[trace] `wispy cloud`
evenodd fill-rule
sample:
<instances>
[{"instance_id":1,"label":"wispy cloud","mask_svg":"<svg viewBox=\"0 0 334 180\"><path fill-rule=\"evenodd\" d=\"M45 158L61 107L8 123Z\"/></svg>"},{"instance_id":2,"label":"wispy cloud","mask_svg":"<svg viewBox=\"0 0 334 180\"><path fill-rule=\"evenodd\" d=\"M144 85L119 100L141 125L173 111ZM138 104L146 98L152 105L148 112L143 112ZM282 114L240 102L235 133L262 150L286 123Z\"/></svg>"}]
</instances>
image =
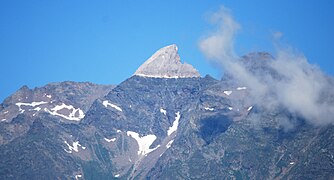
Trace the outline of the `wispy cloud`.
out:
<instances>
[{"instance_id":1,"label":"wispy cloud","mask_svg":"<svg viewBox=\"0 0 334 180\"><path fill-rule=\"evenodd\" d=\"M274 40L279 40L283 35L283 33L279 31L276 31L272 33L272 35Z\"/></svg>"},{"instance_id":2,"label":"wispy cloud","mask_svg":"<svg viewBox=\"0 0 334 180\"><path fill-rule=\"evenodd\" d=\"M240 28L240 26L233 18L230 13L230 10L222 6L218 12L212 14L210 21L217 26L216 31L212 33L206 38L201 40L200 45L199 43L200 48L209 59L214 62L218 60L217 64L221 65L220 59L228 59L237 57L234 51L234 38L237 32Z\"/></svg>"},{"instance_id":3,"label":"wispy cloud","mask_svg":"<svg viewBox=\"0 0 334 180\"><path fill-rule=\"evenodd\" d=\"M240 27L239 23L234 20L230 10L222 6L217 13L212 14L212 22L216 24L217 29L200 41L199 46L200 50L204 53L209 61L214 63L220 67L225 73L229 73L241 83L246 85L250 88L251 97L254 103L268 109L282 107L286 109L292 114L302 117L312 124L319 125L334 124L334 104L333 81L316 66L309 63L303 55L297 51L289 47L277 47L275 54L275 58L266 62L266 67L270 71L261 71L264 69L250 69L246 64L241 62L239 56L235 53L234 46L235 37ZM274 40L278 41L284 33L278 31L273 33ZM285 122L280 122L283 124L289 124Z\"/></svg>"}]
</instances>

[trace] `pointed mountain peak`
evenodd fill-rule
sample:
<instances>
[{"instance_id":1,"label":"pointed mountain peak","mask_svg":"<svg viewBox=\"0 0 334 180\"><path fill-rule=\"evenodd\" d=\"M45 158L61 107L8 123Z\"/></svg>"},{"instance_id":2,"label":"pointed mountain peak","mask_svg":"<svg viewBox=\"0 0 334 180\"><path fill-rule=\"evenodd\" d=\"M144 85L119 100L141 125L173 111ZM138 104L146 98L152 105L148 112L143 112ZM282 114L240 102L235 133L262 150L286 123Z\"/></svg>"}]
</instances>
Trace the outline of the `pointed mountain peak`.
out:
<instances>
[{"instance_id":1,"label":"pointed mountain peak","mask_svg":"<svg viewBox=\"0 0 334 180\"><path fill-rule=\"evenodd\" d=\"M178 54L178 50L177 45L174 44L167 46L160 49L155 53L143 64L138 68L134 75L145 77L164 78L183 78L200 77L200 75L196 69L191 66L192 65L186 63L182 63Z\"/></svg>"}]
</instances>

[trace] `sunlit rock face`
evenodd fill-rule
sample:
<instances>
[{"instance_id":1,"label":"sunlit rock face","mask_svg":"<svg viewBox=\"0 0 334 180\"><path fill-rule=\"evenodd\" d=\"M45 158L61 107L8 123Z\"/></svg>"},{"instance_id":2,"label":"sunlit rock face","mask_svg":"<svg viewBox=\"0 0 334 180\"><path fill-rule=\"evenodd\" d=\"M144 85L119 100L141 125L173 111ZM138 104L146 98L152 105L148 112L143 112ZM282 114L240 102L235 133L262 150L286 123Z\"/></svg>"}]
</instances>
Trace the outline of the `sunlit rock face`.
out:
<instances>
[{"instance_id":1,"label":"sunlit rock face","mask_svg":"<svg viewBox=\"0 0 334 180\"><path fill-rule=\"evenodd\" d=\"M166 78L185 78L200 77L200 75L198 71L189 64L180 62L180 57L178 54L178 50L177 46L174 44L162 48L159 50L154 54L143 64L138 68L134 75L145 77Z\"/></svg>"}]
</instances>

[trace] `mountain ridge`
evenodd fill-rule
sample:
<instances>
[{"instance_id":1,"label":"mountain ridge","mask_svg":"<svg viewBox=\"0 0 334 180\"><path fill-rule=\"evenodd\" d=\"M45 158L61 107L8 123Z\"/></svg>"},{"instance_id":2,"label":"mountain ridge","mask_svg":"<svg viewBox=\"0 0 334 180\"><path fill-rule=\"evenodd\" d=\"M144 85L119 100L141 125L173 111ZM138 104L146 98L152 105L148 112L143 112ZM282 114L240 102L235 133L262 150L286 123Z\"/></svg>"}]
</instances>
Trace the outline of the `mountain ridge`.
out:
<instances>
[{"instance_id":1,"label":"mountain ridge","mask_svg":"<svg viewBox=\"0 0 334 180\"><path fill-rule=\"evenodd\" d=\"M73 82L55 83L38 88L30 89L24 86L1 104L0 118L5 117L5 121L0 122L0 179L20 179L143 179L239 179L330 179L334 177L333 167L334 141L334 125L315 127L309 124L305 120L279 108L268 111L254 103L250 97L248 87L232 78L215 79L208 75L204 77L196 76L181 78L150 77L133 75L115 87ZM286 121L294 125L291 129L285 129L282 123ZM78 109L82 110L84 117L80 116ZM80 118L78 121L70 118Z\"/></svg>"}]
</instances>

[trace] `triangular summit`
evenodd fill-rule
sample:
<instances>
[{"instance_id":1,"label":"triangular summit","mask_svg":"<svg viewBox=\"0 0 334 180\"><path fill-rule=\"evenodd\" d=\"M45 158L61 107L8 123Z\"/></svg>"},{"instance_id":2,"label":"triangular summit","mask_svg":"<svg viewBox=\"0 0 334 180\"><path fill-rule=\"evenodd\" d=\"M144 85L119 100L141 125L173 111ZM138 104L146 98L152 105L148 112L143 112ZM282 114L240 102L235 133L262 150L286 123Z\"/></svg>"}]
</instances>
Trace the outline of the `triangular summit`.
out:
<instances>
[{"instance_id":1,"label":"triangular summit","mask_svg":"<svg viewBox=\"0 0 334 180\"><path fill-rule=\"evenodd\" d=\"M191 65L186 63L182 63L178 54L178 50L177 46L174 44L162 48L160 49L155 53L145 62L138 68L134 75L146 77L163 78L185 78L200 77L200 75L198 71Z\"/></svg>"}]
</instances>

